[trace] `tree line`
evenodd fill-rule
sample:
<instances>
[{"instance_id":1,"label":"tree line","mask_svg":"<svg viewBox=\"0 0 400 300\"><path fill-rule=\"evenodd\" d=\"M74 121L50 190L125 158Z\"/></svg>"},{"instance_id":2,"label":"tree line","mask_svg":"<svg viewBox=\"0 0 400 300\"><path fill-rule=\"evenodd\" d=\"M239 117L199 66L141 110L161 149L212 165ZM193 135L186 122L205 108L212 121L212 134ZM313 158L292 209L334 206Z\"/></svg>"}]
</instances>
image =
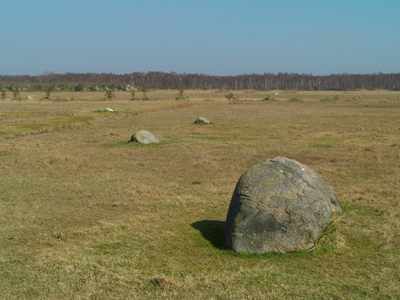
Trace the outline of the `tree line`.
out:
<instances>
[{"instance_id":1,"label":"tree line","mask_svg":"<svg viewBox=\"0 0 400 300\"><path fill-rule=\"evenodd\" d=\"M105 85L133 85L139 87L145 85L150 89L213 89L236 90L250 89L255 90L285 89L296 90L340 90L375 89L400 90L400 73L382 74L384 73L362 74L349 74L345 73L322 76L315 76L311 74L285 73L244 74L232 76L221 76L201 74L178 74L174 72L136 72L123 74L103 73L73 73L57 74L47 70L43 75L0 75L0 82L23 83L30 85L48 83L57 84L62 87L63 83L66 89L73 88L64 83L78 82L88 82L97 83Z\"/></svg>"}]
</instances>

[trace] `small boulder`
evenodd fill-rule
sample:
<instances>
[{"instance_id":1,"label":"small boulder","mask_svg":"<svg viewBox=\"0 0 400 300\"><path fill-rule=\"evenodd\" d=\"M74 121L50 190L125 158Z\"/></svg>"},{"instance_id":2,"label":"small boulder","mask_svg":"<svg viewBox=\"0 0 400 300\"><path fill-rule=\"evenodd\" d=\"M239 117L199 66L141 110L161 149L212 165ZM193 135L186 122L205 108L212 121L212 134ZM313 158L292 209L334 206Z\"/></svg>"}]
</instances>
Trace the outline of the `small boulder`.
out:
<instances>
[{"instance_id":1,"label":"small boulder","mask_svg":"<svg viewBox=\"0 0 400 300\"><path fill-rule=\"evenodd\" d=\"M133 134L131 138L131 142L139 142L143 144L158 143L159 141L156 137L149 132L144 130L142 130Z\"/></svg>"},{"instance_id":2,"label":"small boulder","mask_svg":"<svg viewBox=\"0 0 400 300\"><path fill-rule=\"evenodd\" d=\"M209 124L210 122L209 120L203 117L199 117L199 119L198 117L194 123L205 123Z\"/></svg>"},{"instance_id":3,"label":"small boulder","mask_svg":"<svg viewBox=\"0 0 400 300\"><path fill-rule=\"evenodd\" d=\"M28 96L24 99L30 100L34 99L30 96Z\"/></svg>"},{"instance_id":4,"label":"small boulder","mask_svg":"<svg viewBox=\"0 0 400 300\"><path fill-rule=\"evenodd\" d=\"M305 251L313 249L316 241L327 227L332 212L341 211L340 207L333 189L327 186L319 174L308 167L294 160L282 157L277 157L255 165L242 175L237 184L232 197L225 224L225 232L226 246L238 252L261 253L283 253L297 251Z\"/></svg>"},{"instance_id":5,"label":"small boulder","mask_svg":"<svg viewBox=\"0 0 400 300\"><path fill-rule=\"evenodd\" d=\"M114 112L114 110L110 108L106 108L105 111L112 112Z\"/></svg>"}]
</instances>

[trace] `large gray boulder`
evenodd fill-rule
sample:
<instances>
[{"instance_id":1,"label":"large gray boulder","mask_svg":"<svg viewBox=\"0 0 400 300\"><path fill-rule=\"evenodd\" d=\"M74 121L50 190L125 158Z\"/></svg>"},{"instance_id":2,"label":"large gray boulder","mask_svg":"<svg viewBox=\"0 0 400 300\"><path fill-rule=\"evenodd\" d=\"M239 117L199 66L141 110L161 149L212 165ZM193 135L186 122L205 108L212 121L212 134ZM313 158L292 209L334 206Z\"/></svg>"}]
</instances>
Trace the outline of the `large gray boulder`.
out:
<instances>
[{"instance_id":1,"label":"large gray boulder","mask_svg":"<svg viewBox=\"0 0 400 300\"><path fill-rule=\"evenodd\" d=\"M132 135L131 140L133 142L139 142L143 144L158 143L159 141L156 137L149 132L144 130L142 130L137 132Z\"/></svg>"},{"instance_id":2,"label":"large gray boulder","mask_svg":"<svg viewBox=\"0 0 400 300\"><path fill-rule=\"evenodd\" d=\"M294 160L282 157L277 157L255 165L242 175L237 184L232 197L226 220L225 229L226 246L238 252L259 253L281 253L310 250L315 246L315 242L327 227L332 212L341 211L334 190L327 186L319 174L308 167Z\"/></svg>"}]
</instances>

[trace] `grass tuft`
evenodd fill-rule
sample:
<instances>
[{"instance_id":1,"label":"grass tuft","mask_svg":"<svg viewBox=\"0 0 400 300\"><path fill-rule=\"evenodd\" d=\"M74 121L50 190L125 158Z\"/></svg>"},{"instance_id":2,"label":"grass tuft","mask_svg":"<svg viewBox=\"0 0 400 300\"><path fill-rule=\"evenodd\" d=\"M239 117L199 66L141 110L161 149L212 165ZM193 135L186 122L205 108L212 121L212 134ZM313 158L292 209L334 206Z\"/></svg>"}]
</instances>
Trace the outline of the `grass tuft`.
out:
<instances>
[{"instance_id":1,"label":"grass tuft","mask_svg":"<svg viewBox=\"0 0 400 300\"><path fill-rule=\"evenodd\" d=\"M337 100L330 98L326 97L328 98L324 98L320 100L318 101L320 102L336 102Z\"/></svg>"},{"instance_id":2,"label":"grass tuft","mask_svg":"<svg viewBox=\"0 0 400 300\"><path fill-rule=\"evenodd\" d=\"M289 102L303 102L303 100L301 98L297 97L293 97L288 100L286 101Z\"/></svg>"}]
</instances>

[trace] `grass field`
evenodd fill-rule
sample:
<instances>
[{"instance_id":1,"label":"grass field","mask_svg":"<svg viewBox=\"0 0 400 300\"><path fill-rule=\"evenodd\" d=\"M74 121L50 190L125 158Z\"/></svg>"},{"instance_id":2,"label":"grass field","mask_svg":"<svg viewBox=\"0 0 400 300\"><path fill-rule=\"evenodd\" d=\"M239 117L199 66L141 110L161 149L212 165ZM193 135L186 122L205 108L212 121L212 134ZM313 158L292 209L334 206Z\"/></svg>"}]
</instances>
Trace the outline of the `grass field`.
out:
<instances>
[{"instance_id":1,"label":"grass field","mask_svg":"<svg viewBox=\"0 0 400 300\"><path fill-rule=\"evenodd\" d=\"M20 93L21 100L13 100L10 94L0 104L0 299L399 299L400 269L400 92L382 91L316 92L269 91L232 91L237 99L232 105L225 98L229 91L184 91L186 99L176 100L177 91L149 91L149 101L131 100L130 92L117 92L114 100L104 100L104 92L53 92L49 99L43 99L44 94ZM297 160L320 173L325 182L335 189L343 212L332 216L333 223L312 253L302 253L254 255L237 254L224 247L223 228L232 193L241 174L253 165L277 156L283 156ZM152 133L162 142L145 146L128 142L133 133L143 129ZM213 123L199 126L192 123L201 115ZM276 101L260 101L276 92ZM302 98L302 102L287 102L293 97ZM100 112L109 106L116 112ZM24 100L30 94L34 100Z\"/></svg>"}]
</instances>

